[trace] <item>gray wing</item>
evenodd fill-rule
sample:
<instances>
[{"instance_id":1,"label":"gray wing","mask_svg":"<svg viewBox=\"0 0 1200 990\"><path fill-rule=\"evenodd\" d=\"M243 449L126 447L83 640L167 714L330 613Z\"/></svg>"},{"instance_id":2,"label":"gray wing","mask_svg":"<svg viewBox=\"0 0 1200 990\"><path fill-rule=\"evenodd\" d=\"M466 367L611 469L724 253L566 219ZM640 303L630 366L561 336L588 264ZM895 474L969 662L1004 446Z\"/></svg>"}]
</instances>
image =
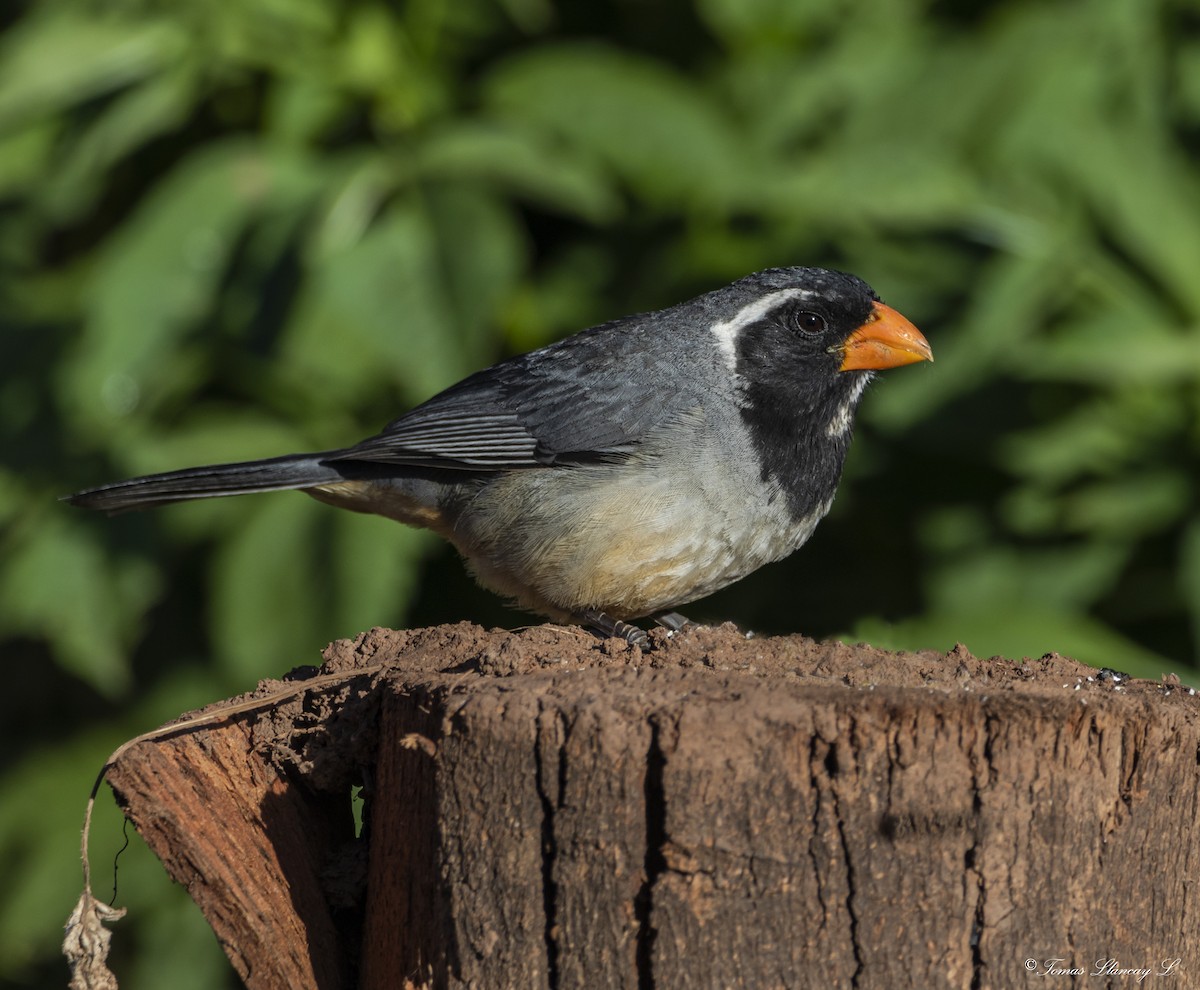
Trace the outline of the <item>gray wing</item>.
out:
<instances>
[{"instance_id":1,"label":"gray wing","mask_svg":"<svg viewBox=\"0 0 1200 990\"><path fill-rule=\"evenodd\" d=\"M535 352L508 360L471 376L389 424L381 433L341 452L331 459L410 464L468 470L497 470L627 458L656 427L695 408L701 400L698 386L681 382L678 365L653 346L657 321L654 313L602 325Z\"/></svg>"}]
</instances>

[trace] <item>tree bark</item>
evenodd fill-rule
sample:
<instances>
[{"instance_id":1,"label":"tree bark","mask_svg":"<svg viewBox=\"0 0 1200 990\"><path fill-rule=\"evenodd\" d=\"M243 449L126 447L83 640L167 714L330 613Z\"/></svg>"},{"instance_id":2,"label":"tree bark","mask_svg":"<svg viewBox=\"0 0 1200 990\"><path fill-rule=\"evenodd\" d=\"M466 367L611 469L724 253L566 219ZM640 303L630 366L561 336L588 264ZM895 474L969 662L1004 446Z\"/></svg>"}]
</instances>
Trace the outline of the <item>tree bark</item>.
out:
<instances>
[{"instance_id":1,"label":"tree bark","mask_svg":"<svg viewBox=\"0 0 1200 990\"><path fill-rule=\"evenodd\" d=\"M1178 986L1200 981L1200 900L1188 895L1200 868L1200 848L1191 833L1200 810L1200 703L1179 684L1116 680L1055 654L1024 663L975 659L961 646L948 653L897 654L803 639L746 639L730 626L657 639L649 652L557 627L490 633L466 624L410 632L374 631L329 647L323 673L347 676L254 713L133 747L110 770L109 779L126 811L177 881L187 884L248 988L546 987L992 987L1126 985L1136 978L1116 970L1170 968ZM364 784L364 829L356 840L350 817L350 787Z\"/></svg>"}]
</instances>

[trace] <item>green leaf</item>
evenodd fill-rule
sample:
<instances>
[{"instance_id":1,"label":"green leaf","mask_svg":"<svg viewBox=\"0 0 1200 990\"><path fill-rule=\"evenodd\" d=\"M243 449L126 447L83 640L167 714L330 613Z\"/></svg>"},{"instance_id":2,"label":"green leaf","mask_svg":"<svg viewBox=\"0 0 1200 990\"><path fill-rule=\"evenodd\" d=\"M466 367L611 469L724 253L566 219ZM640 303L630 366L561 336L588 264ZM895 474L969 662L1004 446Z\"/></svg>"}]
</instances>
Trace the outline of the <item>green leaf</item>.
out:
<instances>
[{"instance_id":1,"label":"green leaf","mask_svg":"<svg viewBox=\"0 0 1200 990\"><path fill-rule=\"evenodd\" d=\"M699 0L696 6L700 15L713 31L729 43L759 47L774 47L787 48L828 29L846 10L841 0L820 0L816 2L796 3L789 0Z\"/></svg>"},{"instance_id":2,"label":"green leaf","mask_svg":"<svg viewBox=\"0 0 1200 990\"><path fill-rule=\"evenodd\" d=\"M54 743L22 746L21 760L0 775L0 862L4 863L6 895L0 902L0 978L16 986L29 985L26 970L59 957L63 924L81 888L80 833L87 796L105 759L123 740L214 699L212 678L193 671L166 678L120 718L84 729L60 723ZM228 971L228 963L213 939L212 932L183 888L170 882L159 862L130 827L129 845L120 858L118 904L128 906L131 914L115 930L115 958L135 954L139 971L142 959L159 961L155 981L120 972L121 987L161 987L163 973L176 973L162 962L178 952L187 960L186 986L215 987ZM126 845L122 816L104 788L96 801L90 845L94 892L103 899L112 893L114 856ZM142 945L142 924L161 913L186 922L172 921L172 940L166 944Z\"/></svg>"},{"instance_id":3,"label":"green leaf","mask_svg":"<svg viewBox=\"0 0 1200 990\"><path fill-rule=\"evenodd\" d=\"M742 151L736 126L711 99L690 81L647 59L598 45L559 45L516 56L484 80L483 95L492 110L518 127L534 125L612 168L620 177L655 204L687 204L713 213L731 208L754 182L753 163Z\"/></svg>"},{"instance_id":4,"label":"green leaf","mask_svg":"<svg viewBox=\"0 0 1200 990\"><path fill-rule=\"evenodd\" d=\"M195 66L185 61L179 66L158 74L116 96L99 112L98 116L69 147L69 153L63 155L59 165L47 179L41 198L42 203L60 221L72 219L88 207L102 194L103 180L115 163L165 132L181 125L192 111L199 81Z\"/></svg>"},{"instance_id":5,"label":"green leaf","mask_svg":"<svg viewBox=\"0 0 1200 990\"><path fill-rule=\"evenodd\" d=\"M955 315L953 332L943 336L931 331L929 337L937 361L933 366L922 365L903 374L889 374L864 407L864 413L876 427L893 433L931 414L937 407L991 379L1016 360L1026 340L1036 335L1062 294L1062 265L1054 259L1054 241L1047 239L1035 254L1014 257L999 255L973 290L967 309Z\"/></svg>"},{"instance_id":6,"label":"green leaf","mask_svg":"<svg viewBox=\"0 0 1200 990\"><path fill-rule=\"evenodd\" d=\"M1193 164L1184 150L1162 141L1160 131L1130 126L1129 118L1119 134L1101 116L1108 108L1097 108L1095 116L1085 121L1089 128L1087 152L1080 155L1078 147L1067 151L1070 142L1046 142L1047 150L1054 149L1060 164L1087 195L1123 248L1164 283L1194 319L1200 318L1200 291L1194 274L1200 269L1200 235L1191 219L1200 213L1200 188L1195 179Z\"/></svg>"},{"instance_id":7,"label":"green leaf","mask_svg":"<svg viewBox=\"0 0 1200 990\"><path fill-rule=\"evenodd\" d=\"M368 382L400 381L413 398L424 398L474 369L470 351L464 351L461 328L456 326L438 261L444 251L453 251L455 245L442 245L432 218L412 199L395 202L386 214L368 228L358 240L325 250L313 259L314 267L297 304L295 317L279 355L289 376L335 396L351 394Z\"/></svg>"},{"instance_id":8,"label":"green leaf","mask_svg":"<svg viewBox=\"0 0 1200 990\"><path fill-rule=\"evenodd\" d=\"M1013 602L1028 602L1031 606L1075 610L1082 609L1112 588L1129 555L1129 546L1121 542L1106 543L1097 541L1047 549L1024 549L984 544L939 562L927 579L927 594L933 611L947 614L975 612L996 603L1001 607Z\"/></svg>"},{"instance_id":9,"label":"green leaf","mask_svg":"<svg viewBox=\"0 0 1200 990\"><path fill-rule=\"evenodd\" d=\"M1126 392L1121 396L1106 396L1101 400L1088 403L1075 412L1061 414L1038 426L1003 438L997 443L998 459L1008 470L1043 485L1061 485L1089 473L1109 475L1126 469L1130 460L1140 460L1146 441L1171 424L1162 422L1162 415L1155 415L1155 406L1159 406L1171 418L1179 412L1167 393L1155 390L1142 401Z\"/></svg>"},{"instance_id":10,"label":"green leaf","mask_svg":"<svg viewBox=\"0 0 1200 990\"><path fill-rule=\"evenodd\" d=\"M421 560L438 541L431 533L411 528L380 517L331 510L331 543L333 554L334 622L336 635L352 637L362 630L383 625L403 626L407 611L407 606L415 591Z\"/></svg>"},{"instance_id":11,"label":"green leaf","mask_svg":"<svg viewBox=\"0 0 1200 990\"><path fill-rule=\"evenodd\" d=\"M1193 632L1193 646L1192 659L1194 664L1200 667L1200 519L1193 518L1187 526L1180 544L1179 584L1187 609Z\"/></svg>"},{"instance_id":12,"label":"green leaf","mask_svg":"<svg viewBox=\"0 0 1200 990\"><path fill-rule=\"evenodd\" d=\"M439 179L481 180L534 202L595 223L611 220L620 213L621 205L607 178L594 163L553 142L542 140L514 125L469 121L464 121L435 130L414 150L417 174Z\"/></svg>"},{"instance_id":13,"label":"green leaf","mask_svg":"<svg viewBox=\"0 0 1200 990\"><path fill-rule=\"evenodd\" d=\"M185 466L267 458L301 451L312 444L312 439L305 437L300 424L281 421L258 411L208 404L195 407L184 419L164 427L143 431L131 445L122 462L131 471L144 474L177 469Z\"/></svg>"},{"instance_id":14,"label":"green leaf","mask_svg":"<svg viewBox=\"0 0 1200 990\"><path fill-rule=\"evenodd\" d=\"M215 661L232 683L247 683L264 676L281 673L301 663L317 662L329 613L330 580L328 572L319 566L314 553L321 513L329 510L291 492L259 496L248 501L236 527L229 532L214 560L211 577L212 615Z\"/></svg>"},{"instance_id":15,"label":"green leaf","mask_svg":"<svg viewBox=\"0 0 1200 990\"><path fill-rule=\"evenodd\" d=\"M476 187L457 183L437 186L428 191L425 202L433 226L440 258L441 289L456 333L463 343L468 359L475 355L490 355L497 317L514 291L525 268L529 247L511 208L500 198Z\"/></svg>"},{"instance_id":16,"label":"green leaf","mask_svg":"<svg viewBox=\"0 0 1200 990\"><path fill-rule=\"evenodd\" d=\"M135 21L105 17L88 17L78 10L41 6L39 16L26 18L8 33L0 50L0 130L58 111L140 80L183 57L189 41L177 23L147 19Z\"/></svg>"},{"instance_id":17,"label":"green leaf","mask_svg":"<svg viewBox=\"0 0 1200 990\"><path fill-rule=\"evenodd\" d=\"M113 558L104 551L97 538L98 530L79 517L72 517L64 506L54 506L46 494L46 511L31 513L7 534L0 572L0 625L7 635L22 635L49 640L60 663L106 697L122 696L130 686L129 656L139 631L139 617L159 592L155 571L145 562L132 558Z\"/></svg>"},{"instance_id":18,"label":"green leaf","mask_svg":"<svg viewBox=\"0 0 1200 990\"><path fill-rule=\"evenodd\" d=\"M319 176L292 154L269 155L245 141L230 141L193 156L153 191L133 218L113 238L95 272L87 300L89 319L78 349L61 372L59 386L63 406L72 413L79 433L99 438L142 406L163 402L181 382L190 382L195 366L193 354L179 347L186 336L214 313L229 257L237 238L254 214L275 200L297 210L318 187Z\"/></svg>"},{"instance_id":19,"label":"green leaf","mask_svg":"<svg viewBox=\"0 0 1200 990\"><path fill-rule=\"evenodd\" d=\"M53 153L57 129L54 123L47 119L4 133L0 131L0 159L5 165L0 171L0 195L13 196L36 188L45 178L46 165Z\"/></svg>"},{"instance_id":20,"label":"green leaf","mask_svg":"<svg viewBox=\"0 0 1200 990\"><path fill-rule=\"evenodd\" d=\"M1119 535L1127 539L1133 539L1159 530L1175 522L1189 502L1191 485L1183 473L1166 468L1158 470L1143 470L1126 477L1090 484L1065 497L1065 522L1070 530L1100 536Z\"/></svg>"},{"instance_id":21,"label":"green leaf","mask_svg":"<svg viewBox=\"0 0 1200 990\"><path fill-rule=\"evenodd\" d=\"M282 142L302 146L318 142L324 133L337 127L340 120L349 110L349 101L329 84L329 80L319 75L288 77L277 80L270 90L265 114L267 130L272 137Z\"/></svg>"}]
</instances>

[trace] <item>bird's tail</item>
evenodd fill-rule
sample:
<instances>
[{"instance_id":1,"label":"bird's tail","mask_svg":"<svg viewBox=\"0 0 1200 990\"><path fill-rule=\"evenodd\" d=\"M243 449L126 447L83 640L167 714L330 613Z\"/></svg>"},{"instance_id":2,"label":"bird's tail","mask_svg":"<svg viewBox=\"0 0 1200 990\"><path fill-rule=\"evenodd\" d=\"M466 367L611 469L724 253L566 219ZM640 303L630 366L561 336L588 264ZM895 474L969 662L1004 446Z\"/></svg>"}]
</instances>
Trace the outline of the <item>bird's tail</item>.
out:
<instances>
[{"instance_id":1,"label":"bird's tail","mask_svg":"<svg viewBox=\"0 0 1200 990\"><path fill-rule=\"evenodd\" d=\"M345 476L323 460L330 454L307 454L236 463L204 466L134 478L64 496L63 500L80 507L111 512L142 509L187 500L249 493L301 489L343 480Z\"/></svg>"}]
</instances>

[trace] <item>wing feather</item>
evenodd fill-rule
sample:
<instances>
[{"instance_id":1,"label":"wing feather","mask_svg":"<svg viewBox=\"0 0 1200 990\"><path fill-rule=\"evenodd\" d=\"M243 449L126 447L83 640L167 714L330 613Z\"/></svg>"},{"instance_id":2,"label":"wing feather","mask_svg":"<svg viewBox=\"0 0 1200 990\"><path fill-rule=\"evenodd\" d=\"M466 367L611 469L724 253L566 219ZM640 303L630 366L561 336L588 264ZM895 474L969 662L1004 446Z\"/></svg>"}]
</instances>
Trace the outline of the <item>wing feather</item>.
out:
<instances>
[{"instance_id":1,"label":"wing feather","mask_svg":"<svg viewBox=\"0 0 1200 990\"><path fill-rule=\"evenodd\" d=\"M679 383L676 366L654 357L657 351L646 338L655 331L655 313L596 327L541 350L505 361L469 377L387 425L381 433L339 453L334 459L406 464L483 471L622 459L632 455L649 432L666 420L696 406L699 389Z\"/></svg>"}]
</instances>

